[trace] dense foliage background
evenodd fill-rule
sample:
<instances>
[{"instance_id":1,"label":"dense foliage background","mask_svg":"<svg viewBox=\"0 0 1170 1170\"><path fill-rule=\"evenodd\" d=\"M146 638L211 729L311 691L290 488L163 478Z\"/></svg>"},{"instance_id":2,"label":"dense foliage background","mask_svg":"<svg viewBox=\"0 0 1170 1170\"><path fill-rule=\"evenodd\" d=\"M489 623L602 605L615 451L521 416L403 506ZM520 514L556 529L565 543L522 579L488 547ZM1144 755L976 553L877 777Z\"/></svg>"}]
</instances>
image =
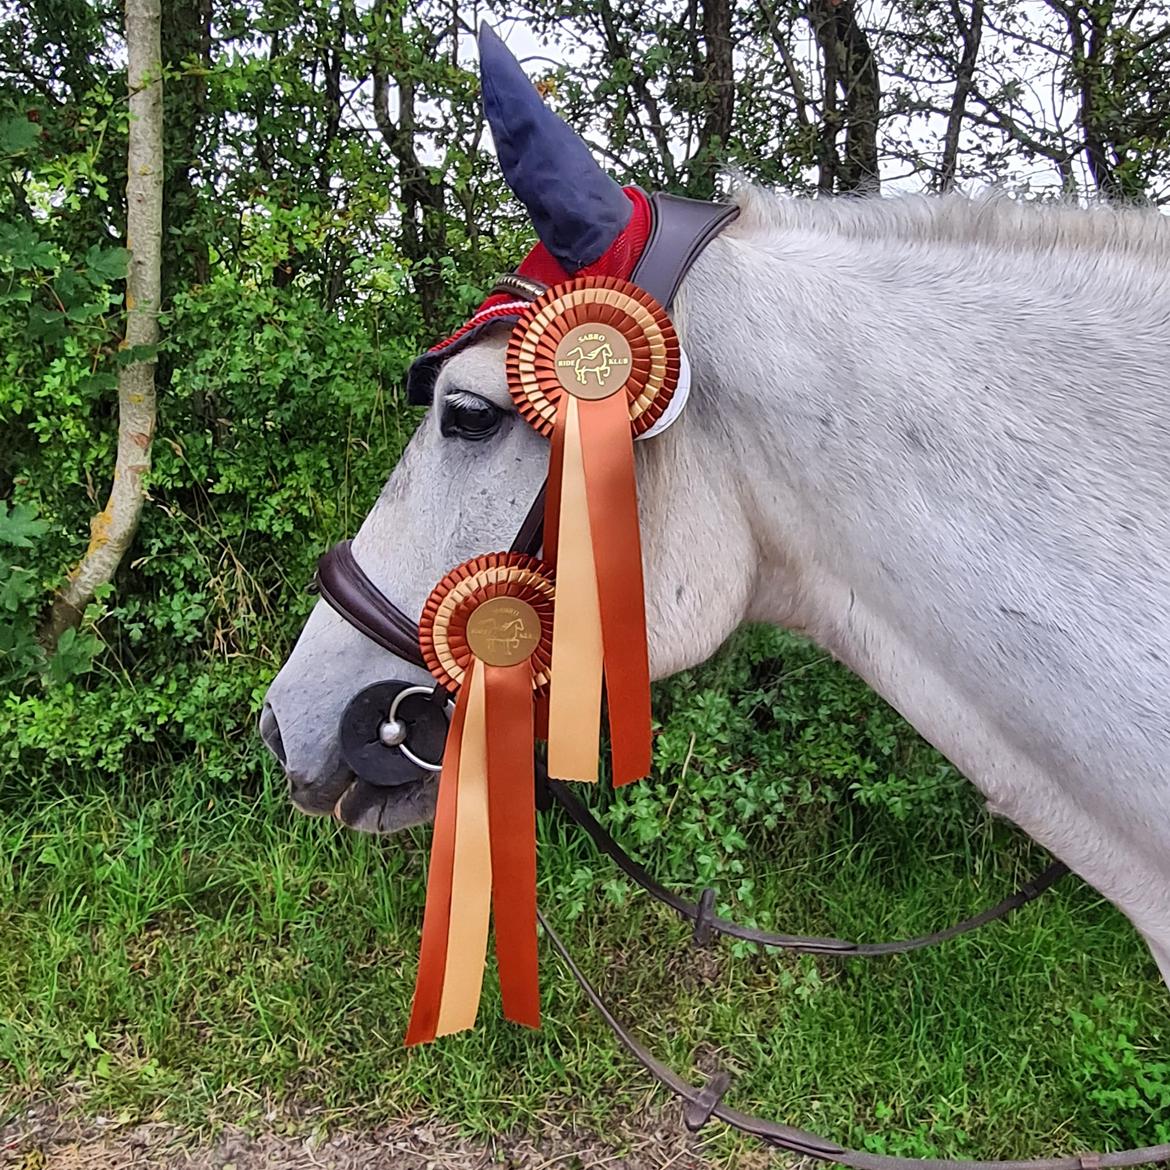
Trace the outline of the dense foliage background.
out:
<instances>
[{"instance_id":1,"label":"dense foliage background","mask_svg":"<svg viewBox=\"0 0 1170 1170\"><path fill-rule=\"evenodd\" d=\"M116 429L114 389L123 323L127 111L120 10L104 0L7 0L0 9L0 789L12 865L6 953L37 952L40 972L2 968L13 1003L45 1002L47 1015L0 1038L0 1060L24 1086L118 1065L128 1016L116 989L61 1002L60 971L93 979L85 930L98 954L120 955L165 920L144 911L32 930L77 890L142 889L145 859L170 840L175 904L191 907L223 877L190 863L194 812L278 794L280 785L253 734L261 697L311 605L303 590L319 551L358 525L418 420L399 390L406 362L475 306L492 278L527 251L528 226L498 178L478 108L471 30L492 12L466 4L395 0L162 0L165 70L164 293L156 455L140 532L116 579L51 653L37 639L48 601L82 551L110 482ZM999 183L1026 196L1170 200L1170 4L1163 0L873 0L663 0L521 0L499 24L554 107L588 137L618 179L705 197L726 186L726 170L806 196ZM674 877L715 878L748 915L776 909L776 884L750 876L777 831L811 823L848 835L881 820L906 827L878 871L962 845L981 815L952 772L870 694L805 647L756 633L713 669L662 688L658 782L631 789L612 817ZM1117 1042L1092 1013L1083 1017L1109 1075L1105 1138L1156 1138L1146 1123L1167 1107L1169 1076L1138 1053L1163 1018L1142 999ZM572 851L561 858L560 904L579 910L597 889L592 869ZM166 1089L166 1028L126 1056L134 1076L151 1062ZM814 993L806 965L788 983L806 1003ZM1118 964L1145 963L1136 944Z\"/></svg>"},{"instance_id":2,"label":"dense foliage background","mask_svg":"<svg viewBox=\"0 0 1170 1170\"><path fill-rule=\"evenodd\" d=\"M399 395L408 358L465 314L493 276L524 253L528 230L496 173L480 116L469 32L483 11L437 3L165 0L164 309L157 458L139 538L116 583L48 659L35 638L49 595L84 549L88 522L108 491L115 433L112 392L121 333L126 115L118 9L87 0L9 3L0 30L0 215L0 549L0 680L6 688L0 738L13 775L51 776L64 767L121 772L196 752L209 773L238 780L256 767L250 739L256 700L308 606L301 592L317 552L359 522L416 420ZM1170 62L1169 5L1157 2L915 4L814 0L808 6L709 0L650 5L591 2L525 4L503 24L552 103L589 136L620 179L707 196L723 167L803 194L997 181L1038 193L1170 198L1170 95L1161 81Z\"/></svg>"}]
</instances>

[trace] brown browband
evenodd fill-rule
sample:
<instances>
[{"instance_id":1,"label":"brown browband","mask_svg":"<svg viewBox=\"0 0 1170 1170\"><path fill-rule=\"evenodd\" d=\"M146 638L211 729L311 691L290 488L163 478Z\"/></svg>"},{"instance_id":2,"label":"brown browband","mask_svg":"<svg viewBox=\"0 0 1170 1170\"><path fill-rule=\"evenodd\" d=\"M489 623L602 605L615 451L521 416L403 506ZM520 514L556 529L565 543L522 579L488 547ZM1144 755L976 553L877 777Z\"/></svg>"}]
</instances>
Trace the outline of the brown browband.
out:
<instances>
[{"instance_id":1,"label":"brown browband","mask_svg":"<svg viewBox=\"0 0 1170 1170\"><path fill-rule=\"evenodd\" d=\"M573 960L561 938L538 912L545 934L577 983L626 1051L661 1084L683 1101L685 1125L694 1133L713 1118L775 1147L813 1159L868 1170L1081 1170L1170 1162L1170 1143L1112 1153L1090 1153L1053 1158L988 1161L906 1158L850 1149L808 1131L749 1115L722 1103L731 1081L727 1072L717 1072L702 1086L694 1086L652 1055L622 1023ZM839 939L778 934L738 924L714 914L715 891L706 888L694 904L669 890L632 859L566 785L548 779L537 760L538 804L545 810L554 802L636 885L692 923L695 944L708 945L719 934L767 947L846 958L902 954L947 941L1001 918L1035 899L1069 872L1058 860L999 904L950 927L916 938L874 943L856 943ZM418 626L379 590L355 561L349 540L330 549L320 560L315 584L323 599L364 635L407 662L425 668L418 642ZM705 246L736 213L736 208L654 195L655 222L643 259L633 273L633 280L668 307L689 266ZM518 533L511 550L536 555L541 547L545 488L541 489ZM499 290L532 300L543 290L507 276Z\"/></svg>"}]
</instances>

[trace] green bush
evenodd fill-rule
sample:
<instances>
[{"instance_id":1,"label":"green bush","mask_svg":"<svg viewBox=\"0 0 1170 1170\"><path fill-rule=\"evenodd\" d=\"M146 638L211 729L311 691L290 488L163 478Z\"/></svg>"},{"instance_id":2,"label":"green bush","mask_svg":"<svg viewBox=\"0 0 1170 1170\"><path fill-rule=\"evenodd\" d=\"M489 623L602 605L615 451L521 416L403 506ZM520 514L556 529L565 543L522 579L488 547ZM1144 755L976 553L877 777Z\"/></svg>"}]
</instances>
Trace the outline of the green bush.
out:
<instances>
[{"instance_id":1,"label":"green bush","mask_svg":"<svg viewBox=\"0 0 1170 1170\"><path fill-rule=\"evenodd\" d=\"M1133 1145L1170 1142L1170 1059L1158 1059L1159 1054L1141 1045L1139 1027L1135 1020L1111 1015L1112 1004L1099 994L1093 1001L1091 1014L1071 1009L1076 1059L1076 1075L1087 1099L1097 1105L1104 1125L1108 1125L1122 1142Z\"/></svg>"},{"instance_id":2,"label":"green bush","mask_svg":"<svg viewBox=\"0 0 1170 1170\"><path fill-rule=\"evenodd\" d=\"M300 290L259 287L222 272L206 286L178 296L166 323L175 374L163 400L147 503L130 562L88 619L80 639L91 651L100 647L95 670L80 678L75 670L44 687L29 675L5 707L4 749L17 766L39 776L78 766L113 773L195 753L211 774L226 780L252 768L250 739L260 695L310 604L303 591L319 551L360 521L410 432L411 420L397 403L395 387L414 345L400 337L383 344L364 318L322 314L318 301ZM12 679L38 661L30 624L44 598L40 582L56 578L60 568L27 538L48 528L28 502L17 504L0 536L19 539L41 572L13 565L4 595L25 614ZM22 476L21 495L47 513L73 516L76 534L88 505L76 477L50 478L33 469ZM84 404L57 401L56 413L96 443L100 427ZM64 524L56 538L77 555Z\"/></svg>"},{"instance_id":3,"label":"green bush","mask_svg":"<svg viewBox=\"0 0 1170 1170\"><path fill-rule=\"evenodd\" d=\"M921 835L935 848L953 848L982 816L973 792L953 768L907 726L894 711L859 680L806 640L773 628L759 626L742 629L710 664L683 673L655 687L655 773L650 779L598 796L612 831L665 882L682 887L714 886L723 905L745 919L760 913L756 875L747 858L779 853L786 830L799 823L804 841L854 825L859 835L870 819L905 822L909 836ZM597 886L597 872L584 860L568 891L558 891L570 913L585 911ZM615 875L603 884L608 898L621 904L630 894L628 883Z\"/></svg>"}]
</instances>

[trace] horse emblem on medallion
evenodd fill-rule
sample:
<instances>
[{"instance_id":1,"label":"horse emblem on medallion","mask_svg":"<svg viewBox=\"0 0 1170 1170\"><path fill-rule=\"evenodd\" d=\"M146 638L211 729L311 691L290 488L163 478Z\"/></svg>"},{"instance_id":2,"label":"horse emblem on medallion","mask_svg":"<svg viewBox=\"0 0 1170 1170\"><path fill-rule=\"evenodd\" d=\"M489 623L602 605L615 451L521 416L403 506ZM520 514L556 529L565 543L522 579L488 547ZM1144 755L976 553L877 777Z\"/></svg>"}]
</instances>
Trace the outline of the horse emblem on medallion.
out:
<instances>
[{"instance_id":1,"label":"horse emblem on medallion","mask_svg":"<svg viewBox=\"0 0 1170 1170\"><path fill-rule=\"evenodd\" d=\"M534 609L522 599L501 596L485 601L477 607L468 619L466 634L469 645L478 658L492 665L513 665L528 659L537 647L542 631L540 620Z\"/></svg>"},{"instance_id":2,"label":"horse emblem on medallion","mask_svg":"<svg viewBox=\"0 0 1170 1170\"><path fill-rule=\"evenodd\" d=\"M558 361L558 365L572 367L576 381L579 385L586 385L589 374L595 375L597 387L601 387L610 375L615 364L628 364L628 359L616 362L612 344L602 333L587 333L582 335L576 346L568 351L564 358Z\"/></svg>"},{"instance_id":3,"label":"horse emblem on medallion","mask_svg":"<svg viewBox=\"0 0 1170 1170\"><path fill-rule=\"evenodd\" d=\"M616 329L595 325L579 333L570 334L557 349L556 366L562 386L581 397L594 398L606 397L620 387L628 377L631 358L628 342Z\"/></svg>"}]
</instances>

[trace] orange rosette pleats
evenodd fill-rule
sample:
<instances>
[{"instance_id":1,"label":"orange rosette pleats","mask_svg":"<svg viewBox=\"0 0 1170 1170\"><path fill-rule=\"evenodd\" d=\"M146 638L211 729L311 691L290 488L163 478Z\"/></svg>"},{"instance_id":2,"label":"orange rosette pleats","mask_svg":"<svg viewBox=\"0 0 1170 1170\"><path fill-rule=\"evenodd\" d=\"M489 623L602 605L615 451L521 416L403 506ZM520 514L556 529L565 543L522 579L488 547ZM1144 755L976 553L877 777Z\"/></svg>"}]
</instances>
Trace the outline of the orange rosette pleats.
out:
<instances>
[{"instance_id":1,"label":"orange rosette pleats","mask_svg":"<svg viewBox=\"0 0 1170 1170\"><path fill-rule=\"evenodd\" d=\"M537 1028L540 1021L536 923L536 867L533 753L536 698L547 685L551 658L553 584L543 563L531 557L503 552L475 558L447 574L425 604L420 624L420 648L439 685L457 694L440 775L418 974L406 1044L417 1044L474 1026L481 994L490 919L494 921L497 961L504 1012L508 1019Z\"/></svg>"},{"instance_id":2,"label":"orange rosette pleats","mask_svg":"<svg viewBox=\"0 0 1170 1170\"><path fill-rule=\"evenodd\" d=\"M662 415L679 380L679 344L667 314L650 295L631 283L612 277L587 277L553 286L530 305L513 329L507 357L508 386L521 414L551 442L543 557L556 568L558 593L552 643L552 672L548 716L548 773L560 779L597 781L602 681L608 698L614 784L622 785L649 773L651 760L651 719L646 623L633 442Z\"/></svg>"}]
</instances>

